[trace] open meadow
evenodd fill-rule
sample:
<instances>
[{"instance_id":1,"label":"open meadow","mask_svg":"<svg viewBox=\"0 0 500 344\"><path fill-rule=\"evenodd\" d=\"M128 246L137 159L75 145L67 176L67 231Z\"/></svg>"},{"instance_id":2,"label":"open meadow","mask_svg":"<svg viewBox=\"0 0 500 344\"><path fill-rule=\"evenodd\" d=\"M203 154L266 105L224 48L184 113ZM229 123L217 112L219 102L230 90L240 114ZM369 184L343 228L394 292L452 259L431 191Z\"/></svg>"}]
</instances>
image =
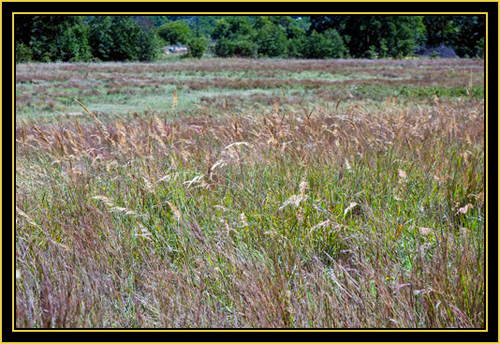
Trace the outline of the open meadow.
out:
<instances>
[{"instance_id":1,"label":"open meadow","mask_svg":"<svg viewBox=\"0 0 500 344\"><path fill-rule=\"evenodd\" d=\"M213 59L150 63L29 63L16 65L15 176L16 215L15 234L15 325L20 328L382 328L479 328L485 326L485 151L484 60L466 59L351 60Z\"/></svg>"}]
</instances>

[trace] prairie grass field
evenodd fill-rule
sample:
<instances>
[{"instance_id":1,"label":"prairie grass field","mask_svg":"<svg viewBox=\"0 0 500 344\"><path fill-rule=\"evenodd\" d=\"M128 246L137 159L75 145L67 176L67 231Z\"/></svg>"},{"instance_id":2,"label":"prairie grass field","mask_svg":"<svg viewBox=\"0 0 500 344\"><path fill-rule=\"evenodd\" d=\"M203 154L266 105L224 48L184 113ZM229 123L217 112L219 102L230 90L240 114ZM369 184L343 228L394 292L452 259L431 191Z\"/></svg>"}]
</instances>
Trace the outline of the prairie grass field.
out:
<instances>
[{"instance_id":1,"label":"prairie grass field","mask_svg":"<svg viewBox=\"0 0 500 344\"><path fill-rule=\"evenodd\" d=\"M477 328L485 327L485 156L484 61L470 59L374 60L187 59L154 63L33 63L16 65L15 176L16 187L15 258L15 323L18 328Z\"/></svg>"}]
</instances>

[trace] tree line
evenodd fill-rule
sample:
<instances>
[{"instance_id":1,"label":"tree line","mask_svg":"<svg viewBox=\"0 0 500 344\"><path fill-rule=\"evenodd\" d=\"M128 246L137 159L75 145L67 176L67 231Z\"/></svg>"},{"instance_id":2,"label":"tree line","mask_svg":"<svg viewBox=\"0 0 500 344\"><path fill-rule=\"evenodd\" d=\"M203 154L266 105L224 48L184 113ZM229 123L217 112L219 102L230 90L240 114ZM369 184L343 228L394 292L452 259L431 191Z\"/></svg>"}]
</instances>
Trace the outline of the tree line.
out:
<instances>
[{"instance_id":1,"label":"tree line","mask_svg":"<svg viewBox=\"0 0 500 344\"><path fill-rule=\"evenodd\" d=\"M447 51L450 57L484 57L485 29L485 16L445 16L441 15L427 16L377 16L373 15L315 16L51 16L15 15L15 50L16 62L35 61L45 62L58 61L84 62L95 61L154 61L161 56L165 45L183 44L188 46L188 56L201 58L209 48L215 57L261 57L321 59L330 58L401 58L421 54L435 56Z\"/></svg>"}]
</instances>

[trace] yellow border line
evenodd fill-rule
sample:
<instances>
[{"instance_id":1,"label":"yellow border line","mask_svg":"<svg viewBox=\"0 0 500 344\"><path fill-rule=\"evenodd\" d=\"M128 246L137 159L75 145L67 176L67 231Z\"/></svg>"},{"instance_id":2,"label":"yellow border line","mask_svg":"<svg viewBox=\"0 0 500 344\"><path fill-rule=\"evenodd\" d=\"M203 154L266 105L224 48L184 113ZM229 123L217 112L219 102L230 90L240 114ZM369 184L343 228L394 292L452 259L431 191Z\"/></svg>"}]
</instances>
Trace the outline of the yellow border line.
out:
<instances>
[{"instance_id":1,"label":"yellow border line","mask_svg":"<svg viewBox=\"0 0 500 344\"><path fill-rule=\"evenodd\" d=\"M222 3L229 2L233 3L244 2L244 3L255 2L275 3L284 2L288 3L290 2L303 3L305 2L302 0L233 0L180 0L150 0L147 2L154 2L167 3L172 2L179 3L199 2ZM313 2L324 3L351 3L362 2L385 3L391 3L395 2L404 3L412 3L419 2L417 3L436 2L435 0L421 0L417 1L411 0L404 0L400 1L392 0L384 0L380 1L372 0L352 0L342 1L320 0L316 0ZM8 0L2 0L1 3L21 3L26 2L41 3L45 3L68 2L64 0L51 0L47 1L31 0L18 0L14 1ZM470 0L441 0L438 2L467 3L471 3L476 1ZM138 3L136 0L107 0L106 2L125 2ZM91 3L104 2L100 0L82 0L76 2ZM483 3L497 3L500 1L494 0L484 0ZM324 14L328 12L306 12L299 12L305 14L309 13L314 14ZM167 11L166 14L175 14L180 12ZM232 14L237 14L240 12L229 12ZM274 12L262 11L266 13L272 13ZM275 13L284 13L283 11ZM450 11L444 13L450 14ZM417 13L424 14L421 12L415 12ZM137 14L141 12L133 12ZM207 14L211 12L203 12ZM193 12L185 12L188 13L195 13ZM222 13L220 12L212 12L215 13ZM64 14L67 12L60 12Z\"/></svg>"},{"instance_id":2,"label":"yellow border line","mask_svg":"<svg viewBox=\"0 0 500 344\"><path fill-rule=\"evenodd\" d=\"M322 13L314 12L239 12L235 13L231 12L174 12L176 13L157 11L159 12L100 12L87 11L83 12L59 12L56 14L69 14L73 15L88 14L136 14L140 15L155 14L201 14L205 15L214 14L220 15L239 14L243 15L260 14L265 14L269 15L276 14L299 14L303 15L312 14L337 14L341 15L348 14L358 14L362 15L383 14L392 15L407 14L422 15L422 12L391 12L387 11L373 12L320 12ZM54 14L54 12L11 12L14 14L21 15L50 14ZM467 14L487 15L488 12L465 12L453 12L454 15ZM439 15L450 14L450 12L426 12L425 15Z\"/></svg>"}]
</instances>

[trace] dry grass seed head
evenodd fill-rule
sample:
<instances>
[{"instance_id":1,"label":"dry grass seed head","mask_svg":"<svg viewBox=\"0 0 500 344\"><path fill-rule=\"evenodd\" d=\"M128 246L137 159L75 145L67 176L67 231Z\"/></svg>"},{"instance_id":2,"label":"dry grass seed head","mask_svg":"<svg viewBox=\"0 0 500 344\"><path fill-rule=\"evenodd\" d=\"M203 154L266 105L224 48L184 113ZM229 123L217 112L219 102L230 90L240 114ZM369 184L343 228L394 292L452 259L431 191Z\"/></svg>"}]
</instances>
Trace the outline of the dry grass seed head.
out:
<instances>
[{"instance_id":1,"label":"dry grass seed head","mask_svg":"<svg viewBox=\"0 0 500 344\"><path fill-rule=\"evenodd\" d=\"M174 91L174 94L172 102L172 109L175 109L178 103L177 92L176 88Z\"/></svg>"},{"instance_id":2,"label":"dry grass seed head","mask_svg":"<svg viewBox=\"0 0 500 344\"><path fill-rule=\"evenodd\" d=\"M167 203L171 209L174 215L175 219L179 222L181 220L182 216L181 212L180 212L176 206L169 201L167 201Z\"/></svg>"}]
</instances>

